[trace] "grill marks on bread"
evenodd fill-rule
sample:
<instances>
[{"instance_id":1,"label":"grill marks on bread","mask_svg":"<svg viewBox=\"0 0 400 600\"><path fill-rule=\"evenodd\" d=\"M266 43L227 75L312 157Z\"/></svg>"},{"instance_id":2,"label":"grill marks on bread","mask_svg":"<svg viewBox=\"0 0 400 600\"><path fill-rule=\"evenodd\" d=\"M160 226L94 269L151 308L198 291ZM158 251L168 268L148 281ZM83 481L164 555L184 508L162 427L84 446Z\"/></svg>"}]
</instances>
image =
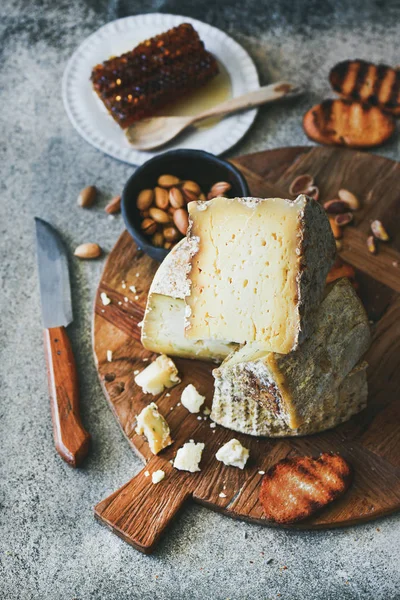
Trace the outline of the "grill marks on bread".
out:
<instances>
[{"instance_id":1,"label":"grill marks on bread","mask_svg":"<svg viewBox=\"0 0 400 600\"><path fill-rule=\"evenodd\" d=\"M392 116L383 112L377 107L346 99L329 100L329 99L311 108L304 116L303 123L304 130L309 138L319 143L361 148L373 147L381 144L393 134L395 127L395 123Z\"/></svg>"},{"instance_id":2,"label":"grill marks on bread","mask_svg":"<svg viewBox=\"0 0 400 600\"><path fill-rule=\"evenodd\" d=\"M334 66L330 72L329 78L332 88L341 95L358 101L365 102L371 105L380 107L384 110L396 115L400 115L400 71L383 64L376 65L362 60L348 60L341 62Z\"/></svg>"},{"instance_id":3,"label":"grill marks on bread","mask_svg":"<svg viewBox=\"0 0 400 600\"><path fill-rule=\"evenodd\" d=\"M352 470L348 463L339 455L327 453L323 453L319 458L303 457L282 460L272 467L263 478L260 493L260 501L267 519L282 524L287 524L302 520L310 516L342 495L348 488L352 479Z\"/></svg>"}]
</instances>

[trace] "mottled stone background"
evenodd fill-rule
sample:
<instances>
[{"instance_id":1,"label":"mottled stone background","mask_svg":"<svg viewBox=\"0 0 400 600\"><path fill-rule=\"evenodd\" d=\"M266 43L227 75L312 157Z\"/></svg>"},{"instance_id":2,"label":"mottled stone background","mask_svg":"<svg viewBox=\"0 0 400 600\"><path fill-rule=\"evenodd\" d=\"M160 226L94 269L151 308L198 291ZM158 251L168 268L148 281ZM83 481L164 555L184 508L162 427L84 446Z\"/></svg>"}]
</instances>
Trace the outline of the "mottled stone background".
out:
<instances>
[{"instance_id":1,"label":"mottled stone background","mask_svg":"<svg viewBox=\"0 0 400 600\"><path fill-rule=\"evenodd\" d=\"M309 533L273 530L231 520L195 505L187 506L153 556L144 557L94 521L92 506L135 474L142 466L127 445L105 401L96 376L91 349L91 308L103 262L71 262L75 318L70 330L79 368L83 419L93 436L92 452L83 469L76 472L64 464L54 452L45 371L35 257L33 218L36 214L49 220L62 231L71 250L83 241L96 240L109 252L123 228L120 216L111 221L102 209L112 195L119 193L132 168L101 154L78 136L66 118L61 101L60 82L67 59L84 38L109 20L142 12L161 11L193 16L224 29L242 44L256 60L263 84L281 78L294 79L307 86L307 95L294 103L262 109L253 129L230 155L275 147L308 143L301 127L301 116L309 105L329 94L327 71L338 60L358 57L399 65L400 2L357 0L322 1L208 0L141 0L80 0L3 0L0 4L0 123L1 254L0 393L0 596L3 600L37 598L53 600L94 599L269 599L273 598L327 600L363 599L384 600L400 599L399 544L400 521L397 515L354 528ZM87 184L96 184L102 192L100 203L90 212L76 207L76 194ZM397 159L400 139L398 134L379 153Z\"/></svg>"}]
</instances>

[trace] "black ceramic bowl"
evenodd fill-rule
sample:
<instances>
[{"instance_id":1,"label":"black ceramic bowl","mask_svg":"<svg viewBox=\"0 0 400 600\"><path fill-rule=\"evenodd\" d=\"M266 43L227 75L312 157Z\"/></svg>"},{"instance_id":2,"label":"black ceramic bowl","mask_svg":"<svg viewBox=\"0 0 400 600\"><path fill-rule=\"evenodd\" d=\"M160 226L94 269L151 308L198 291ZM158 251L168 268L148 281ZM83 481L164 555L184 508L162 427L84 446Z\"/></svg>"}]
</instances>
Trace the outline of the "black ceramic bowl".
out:
<instances>
[{"instance_id":1,"label":"black ceramic bowl","mask_svg":"<svg viewBox=\"0 0 400 600\"><path fill-rule=\"evenodd\" d=\"M163 174L171 174L183 179L196 181L204 192L208 191L214 183L221 181L229 182L232 186L229 195L233 197L245 197L249 195L249 189L245 179L238 169L226 161L206 152L197 150L174 150L157 155L138 168L128 180L122 193L121 209L126 228L139 247L153 258L161 262L168 253L167 249L152 246L150 239L142 233L140 226L142 219L136 206L136 200L140 191L147 188L154 188L157 184L158 177Z\"/></svg>"}]
</instances>

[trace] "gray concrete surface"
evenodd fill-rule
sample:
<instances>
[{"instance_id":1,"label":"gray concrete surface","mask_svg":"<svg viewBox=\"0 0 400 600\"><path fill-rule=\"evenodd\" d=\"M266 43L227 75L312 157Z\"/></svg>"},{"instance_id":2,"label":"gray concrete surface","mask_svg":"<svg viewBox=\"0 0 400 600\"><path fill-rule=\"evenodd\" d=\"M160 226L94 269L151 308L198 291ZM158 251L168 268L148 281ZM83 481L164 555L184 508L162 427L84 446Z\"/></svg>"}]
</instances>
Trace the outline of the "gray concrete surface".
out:
<instances>
[{"instance_id":1,"label":"gray concrete surface","mask_svg":"<svg viewBox=\"0 0 400 600\"><path fill-rule=\"evenodd\" d=\"M132 168L101 154L78 137L65 116L60 95L60 79L69 55L86 36L107 21L131 14L158 10L194 16L221 27L243 44L256 60L263 83L283 77L307 84L308 94L293 105L264 108L251 131L231 154L308 143L301 129L301 116L307 107L330 92L326 77L330 66L340 59L355 57L400 64L398 49L400 11L398 2L293 2L185 0L99 1L3 0L0 6L0 105L1 272L0 413L0 596L3 600L36 598L53 600L92 599L270 599L274 598L339 600L352 599L390 600L400 598L399 515L365 525L340 530L306 533L272 530L230 520L193 504L186 508L152 557L143 556L93 521L92 506L136 473L142 466L126 444L101 392L91 354L91 313L93 297L104 261L72 263L75 320L70 330L79 368L83 418L93 437L92 451L83 469L74 472L54 452L43 353L33 231L33 215L48 219L63 232L70 250L83 241L96 240L109 252L123 228L121 218L109 219L102 210L110 196L119 193ZM102 189L101 202L92 211L81 211L74 203L79 190L90 183ZM393 158L399 157L399 134L378 152Z\"/></svg>"}]
</instances>

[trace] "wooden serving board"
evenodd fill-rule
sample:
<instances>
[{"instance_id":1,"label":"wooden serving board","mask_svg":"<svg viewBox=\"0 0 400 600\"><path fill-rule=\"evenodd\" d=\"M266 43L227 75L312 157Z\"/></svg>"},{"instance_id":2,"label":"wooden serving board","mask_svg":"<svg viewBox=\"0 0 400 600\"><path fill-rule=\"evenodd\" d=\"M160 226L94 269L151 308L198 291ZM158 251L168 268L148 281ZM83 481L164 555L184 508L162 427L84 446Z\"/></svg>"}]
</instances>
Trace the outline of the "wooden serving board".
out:
<instances>
[{"instance_id":1,"label":"wooden serving board","mask_svg":"<svg viewBox=\"0 0 400 600\"><path fill-rule=\"evenodd\" d=\"M232 160L245 174L253 196L288 195L289 184L298 174L311 173L320 189L322 201L334 198L341 187L349 189L359 197L363 207L356 215L356 226L346 228L341 256L356 268L360 294L373 324L373 342L367 356L369 364L369 400L367 409L343 425L321 434L297 438L274 439L258 438L235 433L222 427L210 428L210 419L202 420L178 404L183 387L192 382L207 399L207 406L211 405L213 390L212 365L198 361L175 359L183 383L157 397L145 395L134 382L135 371L143 369L156 356L141 346L139 323L143 317L148 289L158 264L138 250L127 232L123 233L108 258L97 292L94 319L94 352L99 375L106 397L128 441L147 464L139 474L95 507L96 517L129 543L144 552L151 552L165 528L186 501L190 499L231 516L265 525L273 525L265 519L258 497L262 473L282 458L306 454L318 455L322 451L340 452L355 468L355 481L345 496L296 528L325 528L354 524L392 513L400 507L400 164L364 153L325 147L295 147L262 152ZM158 456L152 455L144 438L135 433L135 416L154 399L170 425L174 444ZM177 471L170 462L179 447L189 439L206 444L201 463L201 472L193 474ZM225 466L214 458L219 447L235 436L250 450L250 460L244 470ZM373 256L368 253L365 241L368 234L370 220L380 218L391 234L391 244L381 244L379 254ZM155 486L144 473L165 470L166 478ZM111 299L111 305L103 306L99 296L104 290ZM107 350L112 350L112 362L107 362ZM127 289L132 285L136 287L136 294Z\"/></svg>"}]
</instances>

